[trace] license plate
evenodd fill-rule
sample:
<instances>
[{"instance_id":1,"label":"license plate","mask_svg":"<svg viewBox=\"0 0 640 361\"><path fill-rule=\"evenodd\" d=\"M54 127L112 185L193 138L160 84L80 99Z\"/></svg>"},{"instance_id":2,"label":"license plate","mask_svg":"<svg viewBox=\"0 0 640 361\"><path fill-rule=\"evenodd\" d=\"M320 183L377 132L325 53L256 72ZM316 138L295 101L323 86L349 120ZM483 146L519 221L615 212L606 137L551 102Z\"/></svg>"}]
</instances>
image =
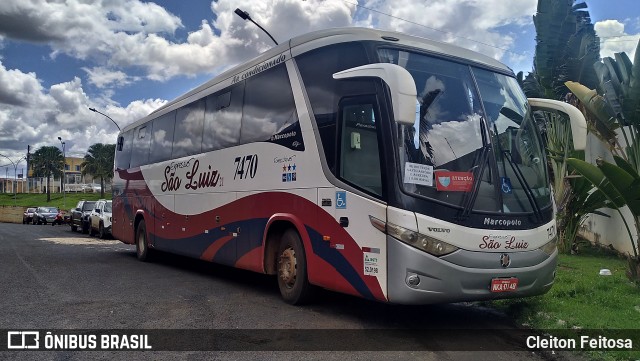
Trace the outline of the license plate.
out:
<instances>
[{"instance_id":1,"label":"license plate","mask_svg":"<svg viewBox=\"0 0 640 361\"><path fill-rule=\"evenodd\" d=\"M491 292L511 292L517 290L518 280L517 278L496 278L491 280Z\"/></svg>"}]
</instances>

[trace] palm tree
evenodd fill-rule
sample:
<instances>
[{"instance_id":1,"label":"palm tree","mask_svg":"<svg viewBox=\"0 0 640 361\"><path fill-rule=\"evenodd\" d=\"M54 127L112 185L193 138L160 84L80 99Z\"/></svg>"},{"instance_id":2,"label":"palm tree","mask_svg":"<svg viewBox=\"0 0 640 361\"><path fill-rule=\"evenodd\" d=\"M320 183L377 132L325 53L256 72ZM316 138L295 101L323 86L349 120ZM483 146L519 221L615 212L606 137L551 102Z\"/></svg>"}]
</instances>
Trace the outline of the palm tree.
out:
<instances>
[{"instance_id":1,"label":"palm tree","mask_svg":"<svg viewBox=\"0 0 640 361\"><path fill-rule=\"evenodd\" d=\"M46 193L47 191L47 202L50 202L50 180L51 176L61 176L63 173L63 169L65 161L62 152L56 146L43 146L34 152L31 158L31 162L34 172L34 176L47 178Z\"/></svg>"},{"instance_id":2,"label":"palm tree","mask_svg":"<svg viewBox=\"0 0 640 361\"><path fill-rule=\"evenodd\" d=\"M105 180L110 180L113 176L113 169L115 150L115 144L107 144L97 143L90 146L81 165L82 169L82 175L90 174L95 178L100 177L101 193L101 198L104 198L104 187Z\"/></svg>"}]
</instances>

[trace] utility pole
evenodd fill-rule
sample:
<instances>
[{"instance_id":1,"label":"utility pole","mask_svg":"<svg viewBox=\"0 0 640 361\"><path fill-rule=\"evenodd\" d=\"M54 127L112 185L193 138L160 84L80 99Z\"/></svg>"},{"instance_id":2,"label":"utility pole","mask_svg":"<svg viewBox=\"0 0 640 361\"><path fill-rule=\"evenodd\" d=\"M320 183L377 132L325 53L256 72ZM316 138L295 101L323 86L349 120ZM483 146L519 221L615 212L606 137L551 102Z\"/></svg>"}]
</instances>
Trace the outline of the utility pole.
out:
<instances>
[{"instance_id":1,"label":"utility pole","mask_svg":"<svg viewBox=\"0 0 640 361\"><path fill-rule=\"evenodd\" d=\"M26 160L27 164L27 171L26 175L27 187L27 195L29 192L29 173L30 155L30 145L28 145ZM24 170L23 173L24 175Z\"/></svg>"}]
</instances>

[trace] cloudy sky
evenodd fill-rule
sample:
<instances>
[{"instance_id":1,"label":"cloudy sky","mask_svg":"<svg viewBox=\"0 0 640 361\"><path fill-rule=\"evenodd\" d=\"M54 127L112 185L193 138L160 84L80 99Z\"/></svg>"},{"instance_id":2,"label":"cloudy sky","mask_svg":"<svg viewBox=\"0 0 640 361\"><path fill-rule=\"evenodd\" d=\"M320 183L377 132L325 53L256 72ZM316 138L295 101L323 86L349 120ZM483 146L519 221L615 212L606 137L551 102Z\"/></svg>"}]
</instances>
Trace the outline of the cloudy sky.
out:
<instances>
[{"instance_id":1,"label":"cloudy sky","mask_svg":"<svg viewBox=\"0 0 640 361\"><path fill-rule=\"evenodd\" d=\"M333 27L360 26L392 30L453 43L493 56L517 71L531 71L535 32L531 21L538 0L223 0L213 1L205 0L144 2L136 0L45 0L16 1L0 1L0 153L15 160L26 155L27 144L34 149L47 145L60 146L59 136L66 142L67 155L83 156L90 145L98 142L115 143L118 128L106 118L87 109L92 106L107 114L123 127L229 67L249 59L272 46L271 40L252 24L239 18L232 11L238 7L246 11L280 42L310 31ZM602 57L623 50L632 55L640 35L640 15L636 0L587 0L592 19L602 40ZM0 156L0 178L7 174L2 167L10 163ZM23 160L17 171L26 166ZM7 173L12 177L13 167Z\"/></svg>"}]
</instances>

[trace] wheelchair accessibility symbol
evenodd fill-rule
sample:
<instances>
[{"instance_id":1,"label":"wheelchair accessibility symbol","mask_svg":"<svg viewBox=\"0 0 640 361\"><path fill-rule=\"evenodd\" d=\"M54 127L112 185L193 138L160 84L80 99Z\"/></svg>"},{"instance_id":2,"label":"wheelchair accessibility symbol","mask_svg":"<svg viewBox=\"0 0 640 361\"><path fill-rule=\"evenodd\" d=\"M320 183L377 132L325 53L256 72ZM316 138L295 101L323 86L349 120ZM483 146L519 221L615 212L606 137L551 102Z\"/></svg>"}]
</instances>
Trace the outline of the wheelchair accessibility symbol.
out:
<instances>
[{"instance_id":1,"label":"wheelchair accessibility symbol","mask_svg":"<svg viewBox=\"0 0 640 361\"><path fill-rule=\"evenodd\" d=\"M501 189L503 193L507 194L511 194L512 192L512 188L510 180L508 177L501 177Z\"/></svg>"},{"instance_id":2,"label":"wheelchair accessibility symbol","mask_svg":"<svg viewBox=\"0 0 640 361\"><path fill-rule=\"evenodd\" d=\"M336 191L336 200L335 205L336 203L336 209L345 209L347 208L346 191Z\"/></svg>"}]
</instances>

